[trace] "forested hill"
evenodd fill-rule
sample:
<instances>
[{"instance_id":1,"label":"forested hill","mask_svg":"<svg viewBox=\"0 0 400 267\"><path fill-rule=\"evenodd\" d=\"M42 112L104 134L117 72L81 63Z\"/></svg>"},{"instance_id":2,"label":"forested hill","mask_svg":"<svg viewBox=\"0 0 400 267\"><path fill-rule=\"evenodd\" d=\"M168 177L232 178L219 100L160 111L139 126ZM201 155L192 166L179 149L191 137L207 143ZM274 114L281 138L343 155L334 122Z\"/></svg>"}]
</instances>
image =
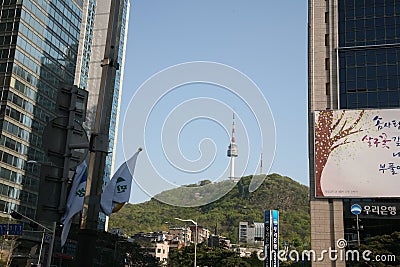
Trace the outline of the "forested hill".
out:
<instances>
[{"instance_id":1,"label":"forested hill","mask_svg":"<svg viewBox=\"0 0 400 267\"><path fill-rule=\"evenodd\" d=\"M127 204L121 210L110 217L109 228L121 228L126 234L131 235L138 232L165 231L172 226L182 226L180 222L173 218L179 217L196 220L198 224L207 228L213 233L218 221L218 233L230 238L232 242L237 242L238 236L238 225L240 221L255 222L263 222L264 210L273 209L278 209L280 213L280 234L281 241L289 241L296 246L309 246L310 222L308 188L289 178L278 174L272 174L267 176L263 183L255 192L249 193L247 189L253 176L243 177L230 192L220 199L210 204L201 207L187 208L173 206L162 203L155 199L139 204ZM179 196L182 192L181 187L162 193ZM216 190L225 186L226 181L213 184Z\"/></svg>"}]
</instances>

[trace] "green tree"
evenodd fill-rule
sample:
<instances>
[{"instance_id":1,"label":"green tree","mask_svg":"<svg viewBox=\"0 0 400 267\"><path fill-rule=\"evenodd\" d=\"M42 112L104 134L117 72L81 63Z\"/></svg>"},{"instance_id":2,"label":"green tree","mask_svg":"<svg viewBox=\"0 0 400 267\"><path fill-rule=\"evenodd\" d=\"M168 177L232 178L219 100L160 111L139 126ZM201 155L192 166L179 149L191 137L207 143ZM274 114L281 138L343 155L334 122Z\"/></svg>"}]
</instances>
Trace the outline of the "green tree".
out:
<instances>
[{"instance_id":1,"label":"green tree","mask_svg":"<svg viewBox=\"0 0 400 267\"><path fill-rule=\"evenodd\" d=\"M126 266L127 263L129 263L129 266L136 267L136 266L145 267L145 266L152 267L160 266L159 260L152 256L147 253L139 244L125 241L119 241L116 245L117 250L114 256L114 266Z\"/></svg>"},{"instance_id":2,"label":"green tree","mask_svg":"<svg viewBox=\"0 0 400 267\"><path fill-rule=\"evenodd\" d=\"M197 251L197 262L196 262L199 266L218 267L263 267L262 261L258 260L257 256L255 254L249 258L242 258L238 256L238 254L226 249L214 248L207 247L206 245L199 245ZM189 247L178 250L170 251L170 258L168 266L179 267L193 266L194 262L194 244Z\"/></svg>"},{"instance_id":3,"label":"green tree","mask_svg":"<svg viewBox=\"0 0 400 267\"><path fill-rule=\"evenodd\" d=\"M232 243L237 243L239 221L256 222L264 222L264 211L270 209L278 209L280 213L280 239L291 243L296 243L296 247L308 249L310 245L310 226L309 203L308 195L309 191L307 187L298 183L287 177L275 173L267 176L262 185L254 192L247 192L253 176L242 177L236 186L222 198L209 204L199 207L187 208L168 205L155 199L139 204L127 204L117 213L110 216L110 227L119 228L129 235L139 232L165 231L172 226L183 226L174 217L190 218L212 231L218 220L218 234L225 236L230 239ZM192 197L184 194L181 188L162 192L174 199L179 198L186 199ZM226 187L226 182L207 184L209 190L221 190Z\"/></svg>"}]
</instances>

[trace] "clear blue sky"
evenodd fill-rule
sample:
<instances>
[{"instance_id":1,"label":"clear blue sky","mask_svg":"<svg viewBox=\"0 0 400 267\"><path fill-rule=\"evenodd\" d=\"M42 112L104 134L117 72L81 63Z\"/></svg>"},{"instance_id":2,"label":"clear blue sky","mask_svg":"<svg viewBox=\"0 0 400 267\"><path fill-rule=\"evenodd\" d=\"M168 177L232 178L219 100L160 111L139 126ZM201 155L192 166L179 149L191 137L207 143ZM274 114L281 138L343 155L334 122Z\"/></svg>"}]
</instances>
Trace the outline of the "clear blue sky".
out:
<instances>
[{"instance_id":1,"label":"clear blue sky","mask_svg":"<svg viewBox=\"0 0 400 267\"><path fill-rule=\"evenodd\" d=\"M206 1L150 0L131 1L131 7L124 81L121 105L120 126L116 155L116 168L124 162L124 148L128 157L139 146L144 146L143 141L153 135L157 140L156 128L169 118L169 113L186 100L202 97L206 97L227 103L232 109L242 111L241 105L222 91L214 90L216 86L204 84L191 84L183 94L178 90L168 93L152 114L128 114L129 119L139 121L148 115L149 125L143 140L132 140L126 137L122 140L123 124L130 100L141 85L153 75L164 69L177 64L194 61L210 61L225 64L234 68L246 75L257 85L268 102L275 120L276 134L276 153L269 173L277 173L288 176L301 183L308 185L307 114L307 0L282 0L278 1L262 0L242 1L232 0ZM213 168L222 168L224 172L229 160L226 156L232 113L214 110L221 123L194 120L190 127L184 127L178 141L174 140L181 150L183 159L191 162L202 157L216 165L210 167L211 172L190 180L182 180L176 173L176 181L170 181L178 185L199 181L201 177L212 180L219 177L210 177ZM151 181L154 174L148 170L149 166L145 166L141 154L136 167L135 176L140 175ZM150 198L134 183L130 202L141 202ZM253 140L250 133L250 139L238 138L239 153ZM258 164L259 149L250 150L250 155L257 154L254 158L250 157L250 164ZM202 138L210 138L215 142L201 143L203 155L198 154L197 146ZM163 165L164 156L153 153L155 165ZM244 122L244 130L239 127L238 131L245 130L251 133L253 129ZM137 131L143 135L143 125L137 125ZM178 165L182 164L178 158L170 160ZM151 150L151 141L147 140L148 150ZM164 131L180 131L165 127ZM243 115L241 119L245 122L249 116ZM264 138L263 142L269 142L268 138ZM170 171L166 168L158 172Z\"/></svg>"}]
</instances>

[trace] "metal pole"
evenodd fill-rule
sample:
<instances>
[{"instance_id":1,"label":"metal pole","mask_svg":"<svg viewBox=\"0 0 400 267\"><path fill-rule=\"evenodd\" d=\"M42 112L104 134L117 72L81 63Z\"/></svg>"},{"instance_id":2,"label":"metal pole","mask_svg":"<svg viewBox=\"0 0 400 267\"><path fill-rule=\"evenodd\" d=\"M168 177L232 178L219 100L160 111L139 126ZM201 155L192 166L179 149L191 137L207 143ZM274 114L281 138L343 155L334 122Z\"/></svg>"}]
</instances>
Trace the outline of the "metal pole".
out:
<instances>
[{"instance_id":1,"label":"metal pole","mask_svg":"<svg viewBox=\"0 0 400 267\"><path fill-rule=\"evenodd\" d=\"M194 250L194 267L197 267L197 247L198 233L197 222L195 222L195 235L196 233L194 248L195 252Z\"/></svg>"},{"instance_id":2,"label":"metal pole","mask_svg":"<svg viewBox=\"0 0 400 267\"><path fill-rule=\"evenodd\" d=\"M40 262L41 258L43 245L44 241L45 231L43 230L41 242L39 253L39 255L37 265L40 266Z\"/></svg>"},{"instance_id":3,"label":"metal pole","mask_svg":"<svg viewBox=\"0 0 400 267\"><path fill-rule=\"evenodd\" d=\"M100 201L102 190L106 156L108 155L109 131L111 113L116 73L120 34L120 8L120 0L113 0L111 3L110 14L105 52L105 58L102 65L103 67L97 107L93 133L91 137L91 143L93 144L91 148L86 191L81 226L82 229L86 229L97 230L98 224L98 217L100 209Z\"/></svg>"},{"instance_id":4,"label":"metal pole","mask_svg":"<svg viewBox=\"0 0 400 267\"><path fill-rule=\"evenodd\" d=\"M22 216L19 218L23 218L38 225L42 228L50 232L52 232L52 230L40 223L20 213L16 211L11 209L12 212L10 214L12 218L12 213L15 213L19 215L20 216Z\"/></svg>"},{"instance_id":5,"label":"metal pole","mask_svg":"<svg viewBox=\"0 0 400 267\"><path fill-rule=\"evenodd\" d=\"M59 267L63 267L62 266L63 257L60 257L59 266ZM63 256L64 252L64 247L62 247L61 249L61 253Z\"/></svg>"},{"instance_id":6,"label":"metal pole","mask_svg":"<svg viewBox=\"0 0 400 267\"><path fill-rule=\"evenodd\" d=\"M53 222L53 227L54 228L50 229L42 224L22 214L14 210L10 210L13 212L9 214L11 215L13 213L18 214L20 217L25 219L38 225L46 231L47 231L52 233L52 237L49 248L47 261L46 266L49 267L51 263L53 250L55 238L56 230L56 222Z\"/></svg>"},{"instance_id":7,"label":"metal pole","mask_svg":"<svg viewBox=\"0 0 400 267\"><path fill-rule=\"evenodd\" d=\"M61 188L60 198L59 202L58 211L60 214L64 214L66 202L67 197L67 193L69 178L70 164L71 154L72 156L70 145L73 134L75 119L76 96L77 88L73 85L70 92L71 96L70 103L69 108L70 106L69 112L67 130L67 135L66 140L63 170ZM72 106L75 109L71 109Z\"/></svg>"},{"instance_id":8,"label":"metal pole","mask_svg":"<svg viewBox=\"0 0 400 267\"><path fill-rule=\"evenodd\" d=\"M357 238L358 246L360 246L360 235L359 222L358 213L356 216L356 224L357 234Z\"/></svg>"},{"instance_id":9,"label":"metal pole","mask_svg":"<svg viewBox=\"0 0 400 267\"><path fill-rule=\"evenodd\" d=\"M54 245L55 240L56 228L56 222L53 222L52 237L49 247L48 255L46 265L46 267L50 267L52 261L52 257Z\"/></svg>"},{"instance_id":10,"label":"metal pole","mask_svg":"<svg viewBox=\"0 0 400 267\"><path fill-rule=\"evenodd\" d=\"M81 229L78 242L77 255L75 262L75 266L93 266L93 261L96 254L96 242L98 222L105 164L106 157L108 153L109 133L110 120L115 82L116 71L119 67L118 62L118 56L121 28L122 13L123 5L120 4L121 0L111 0L110 12L104 58L102 65L102 72L95 120L93 132L91 138L90 157L86 190L82 214Z\"/></svg>"}]
</instances>

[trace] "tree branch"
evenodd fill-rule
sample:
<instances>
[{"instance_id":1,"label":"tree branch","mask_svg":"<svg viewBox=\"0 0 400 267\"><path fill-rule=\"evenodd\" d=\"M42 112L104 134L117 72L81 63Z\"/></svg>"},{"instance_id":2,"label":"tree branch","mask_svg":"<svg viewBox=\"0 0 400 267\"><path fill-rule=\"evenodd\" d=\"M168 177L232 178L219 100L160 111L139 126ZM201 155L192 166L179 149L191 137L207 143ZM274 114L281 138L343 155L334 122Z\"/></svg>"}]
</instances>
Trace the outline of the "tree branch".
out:
<instances>
[{"instance_id":1,"label":"tree branch","mask_svg":"<svg viewBox=\"0 0 400 267\"><path fill-rule=\"evenodd\" d=\"M332 147L331 150L332 151L338 147L342 145L348 144L356 141L349 141L346 139L345 141Z\"/></svg>"},{"instance_id":2,"label":"tree branch","mask_svg":"<svg viewBox=\"0 0 400 267\"><path fill-rule=\"evenodd\" d=\"M356 131L352 131L360 121L364 113L364 110L362 110L358 116L358 117L351 126L343 130L344 127L347 121L344 123L340 131L333 137L333 141L332 144L349 135L357 133L362 131L361 127L360 129Z\"/></svg>"},{"instance_id":3,"label":"tree branch","mask_svg":"<svg viewBox=\"0 0 400 267\"><path fill-rule=\"evenodd\" d=\"M347 123L347 121L346 119L342 126L338 134L342 133L344 130L343 130L345 127Z\"/></svg>"},{"instance_id":4,"label":"tree branch","mask_svg":"<svg viewBox=\"0 0 400 267\"><path fill-rule=\"evenodd\" d=\"M357 119L355 121L350 127L345 130L345 132L353 130L357 124L358 124L362 117L365 111L363 110L362 110L359 115Z\"/></svg>"},{"instance_id":5,"label":"tree branch","mask_svg":"<svg viewBox=\"0 0 400 267\"><path fill-rule=\"evenodd\" d=\"M343 110L340 116L340 117L335 123L332 127L332 131L339 125L344 116L345 112L345 110Z\"/></svg>"}]
</instances>

